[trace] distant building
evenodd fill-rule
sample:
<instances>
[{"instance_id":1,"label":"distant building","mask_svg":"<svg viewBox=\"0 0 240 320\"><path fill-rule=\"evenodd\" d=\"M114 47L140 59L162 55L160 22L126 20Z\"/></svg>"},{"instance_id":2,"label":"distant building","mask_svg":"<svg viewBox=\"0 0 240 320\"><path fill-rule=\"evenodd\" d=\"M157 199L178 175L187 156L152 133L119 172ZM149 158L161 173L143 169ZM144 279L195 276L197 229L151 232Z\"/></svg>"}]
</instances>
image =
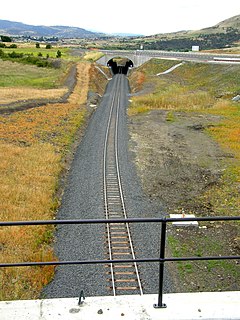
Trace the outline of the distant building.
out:
<instances>
[{"instance_id":1,"label":"distant building","mask_svg":"<svg viewBox=\"0 0 240 320\"><path fill-rule=\"evenodd\" d=\"M197 52L200 50L199 47L200 46L192 46L192 51Z\"/></svg>"}]
</instances>

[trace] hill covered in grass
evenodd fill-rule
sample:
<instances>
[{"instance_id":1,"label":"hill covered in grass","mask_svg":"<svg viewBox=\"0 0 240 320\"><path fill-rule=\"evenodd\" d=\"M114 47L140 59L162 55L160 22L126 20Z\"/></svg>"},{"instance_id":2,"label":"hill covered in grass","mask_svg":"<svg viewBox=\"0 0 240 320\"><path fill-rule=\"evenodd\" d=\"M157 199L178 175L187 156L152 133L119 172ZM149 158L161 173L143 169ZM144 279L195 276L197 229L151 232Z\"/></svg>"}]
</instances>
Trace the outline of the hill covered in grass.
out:
<instances>
[{"instance_id":1,"label":"hill covered in grass","mask_svg":"<svg viewBox=\"0 0 240 320\"><path fill-rule=\"evenodd\" d=\"M159 34L147 37L144 38L144 45L145 49L168 50L176 50L185 51L190 50L193 45L197 45L203 50L215 49L232 47L238 45L240 41L240 15L237 15L221 22L211 27L193 31L182 31L173 33Z\"/></svg>"}]
</instances>

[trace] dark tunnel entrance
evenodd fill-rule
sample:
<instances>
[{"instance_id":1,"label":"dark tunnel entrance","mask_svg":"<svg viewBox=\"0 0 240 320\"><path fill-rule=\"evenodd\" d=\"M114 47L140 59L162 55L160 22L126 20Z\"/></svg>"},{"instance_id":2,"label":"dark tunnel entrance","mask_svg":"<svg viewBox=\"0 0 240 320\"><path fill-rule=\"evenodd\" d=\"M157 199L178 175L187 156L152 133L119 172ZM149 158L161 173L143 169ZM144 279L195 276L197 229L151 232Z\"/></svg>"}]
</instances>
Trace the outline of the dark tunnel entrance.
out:
<instances>
[{"instance_id":1,"label":"dark tunnel entrance","mask_svg":"<svg viewBox=\"0 0 240 320\"><path fill-rule=\"evenodd\" d=\"M113 74L123 74L127 75L129 68L131 68L133 67L133 63L130 59L126 58L116 57L117 58L113 58L108 61L107 66L111 68Z\"/></svg>"}]
</instances>

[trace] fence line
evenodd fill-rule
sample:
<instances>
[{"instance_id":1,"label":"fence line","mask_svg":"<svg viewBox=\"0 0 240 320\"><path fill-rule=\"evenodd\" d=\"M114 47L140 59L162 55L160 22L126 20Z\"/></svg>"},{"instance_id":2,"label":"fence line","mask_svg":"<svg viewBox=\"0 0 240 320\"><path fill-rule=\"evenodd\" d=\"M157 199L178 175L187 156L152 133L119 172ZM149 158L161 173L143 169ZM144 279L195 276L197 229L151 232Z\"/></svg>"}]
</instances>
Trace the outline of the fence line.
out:
<instances>
[{"instance_id":1,"label":"fence line","mask_svg":"<svg viewBox=\"0 0 240 320\"><path fill-rule=\"evenodd\" d=\"M27 221L6 221L0 222L0 227L30 226L47 225L66 225L71 224L75 225L84 224L98 224L121 223L161 223L161 230L160 253L159 258L131 259L107 260L95 260L57 261L35 262L5 263L0 263L0 268L21 267L41 266L52 265L84 265L89 264L130 263L128 262L142 263L159 262L159 280L158 303L153 305L156 308L165 308L166 306L163 302L163 293L164 271L165 262L193 261L224 260L235 260L240 259L240 256L214 256L192 257L174 257L166 258L165 256L167 223L174 222L205 221L240 221L240 216L235 217L207 217L175 218L139 218L117 219L101 219L71 220L49 220Z\"/></svg>"}]
</instances>

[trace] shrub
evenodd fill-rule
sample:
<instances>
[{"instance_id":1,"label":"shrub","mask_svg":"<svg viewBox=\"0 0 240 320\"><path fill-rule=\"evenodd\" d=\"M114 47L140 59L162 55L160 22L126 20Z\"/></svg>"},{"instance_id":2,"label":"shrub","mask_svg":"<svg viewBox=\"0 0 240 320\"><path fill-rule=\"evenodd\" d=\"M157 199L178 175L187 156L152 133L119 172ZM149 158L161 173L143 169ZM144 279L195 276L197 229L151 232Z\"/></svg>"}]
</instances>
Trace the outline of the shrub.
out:
<instances>
[{"instance_id":1,"label":"shrub","mask_svg":"<svg viewBox=\"0 0 240 320\"><path fill-rule=\"evenodd\" d=\"M16 44L12 44L8 47L11 48L17 48L17 45Z\"/></svg>"},{"instance_id":2,"label":"shrub","mask_svg":"<svg viewBox=\"0 0 240 320\"><path fill-rule=\"evenodd\" d=\"M10 53L8 53L8 56L13 59L18 59L23 57L23 53L17 53L14 51Z\"/></svg>"},{"instance_id":3,"label":"shrub","mask_svg":"<svg viewBox=\"0 0 240 320\"><path fill-rule=\"evenodd\" d=\"M58 58L60 58L62 55L61 51L59 50L58 49L56 56Z\"/></svg>"},{"instance_id":4,"label":"shrub","mask_svg":"<svg viewBox=\"0 0 240 320\"><path fill-rule=\"evenodd\" d=\"M4 42L12 42L12 39L8 36L1 35L1 41Z\"/></svg>"}]
</instances>

